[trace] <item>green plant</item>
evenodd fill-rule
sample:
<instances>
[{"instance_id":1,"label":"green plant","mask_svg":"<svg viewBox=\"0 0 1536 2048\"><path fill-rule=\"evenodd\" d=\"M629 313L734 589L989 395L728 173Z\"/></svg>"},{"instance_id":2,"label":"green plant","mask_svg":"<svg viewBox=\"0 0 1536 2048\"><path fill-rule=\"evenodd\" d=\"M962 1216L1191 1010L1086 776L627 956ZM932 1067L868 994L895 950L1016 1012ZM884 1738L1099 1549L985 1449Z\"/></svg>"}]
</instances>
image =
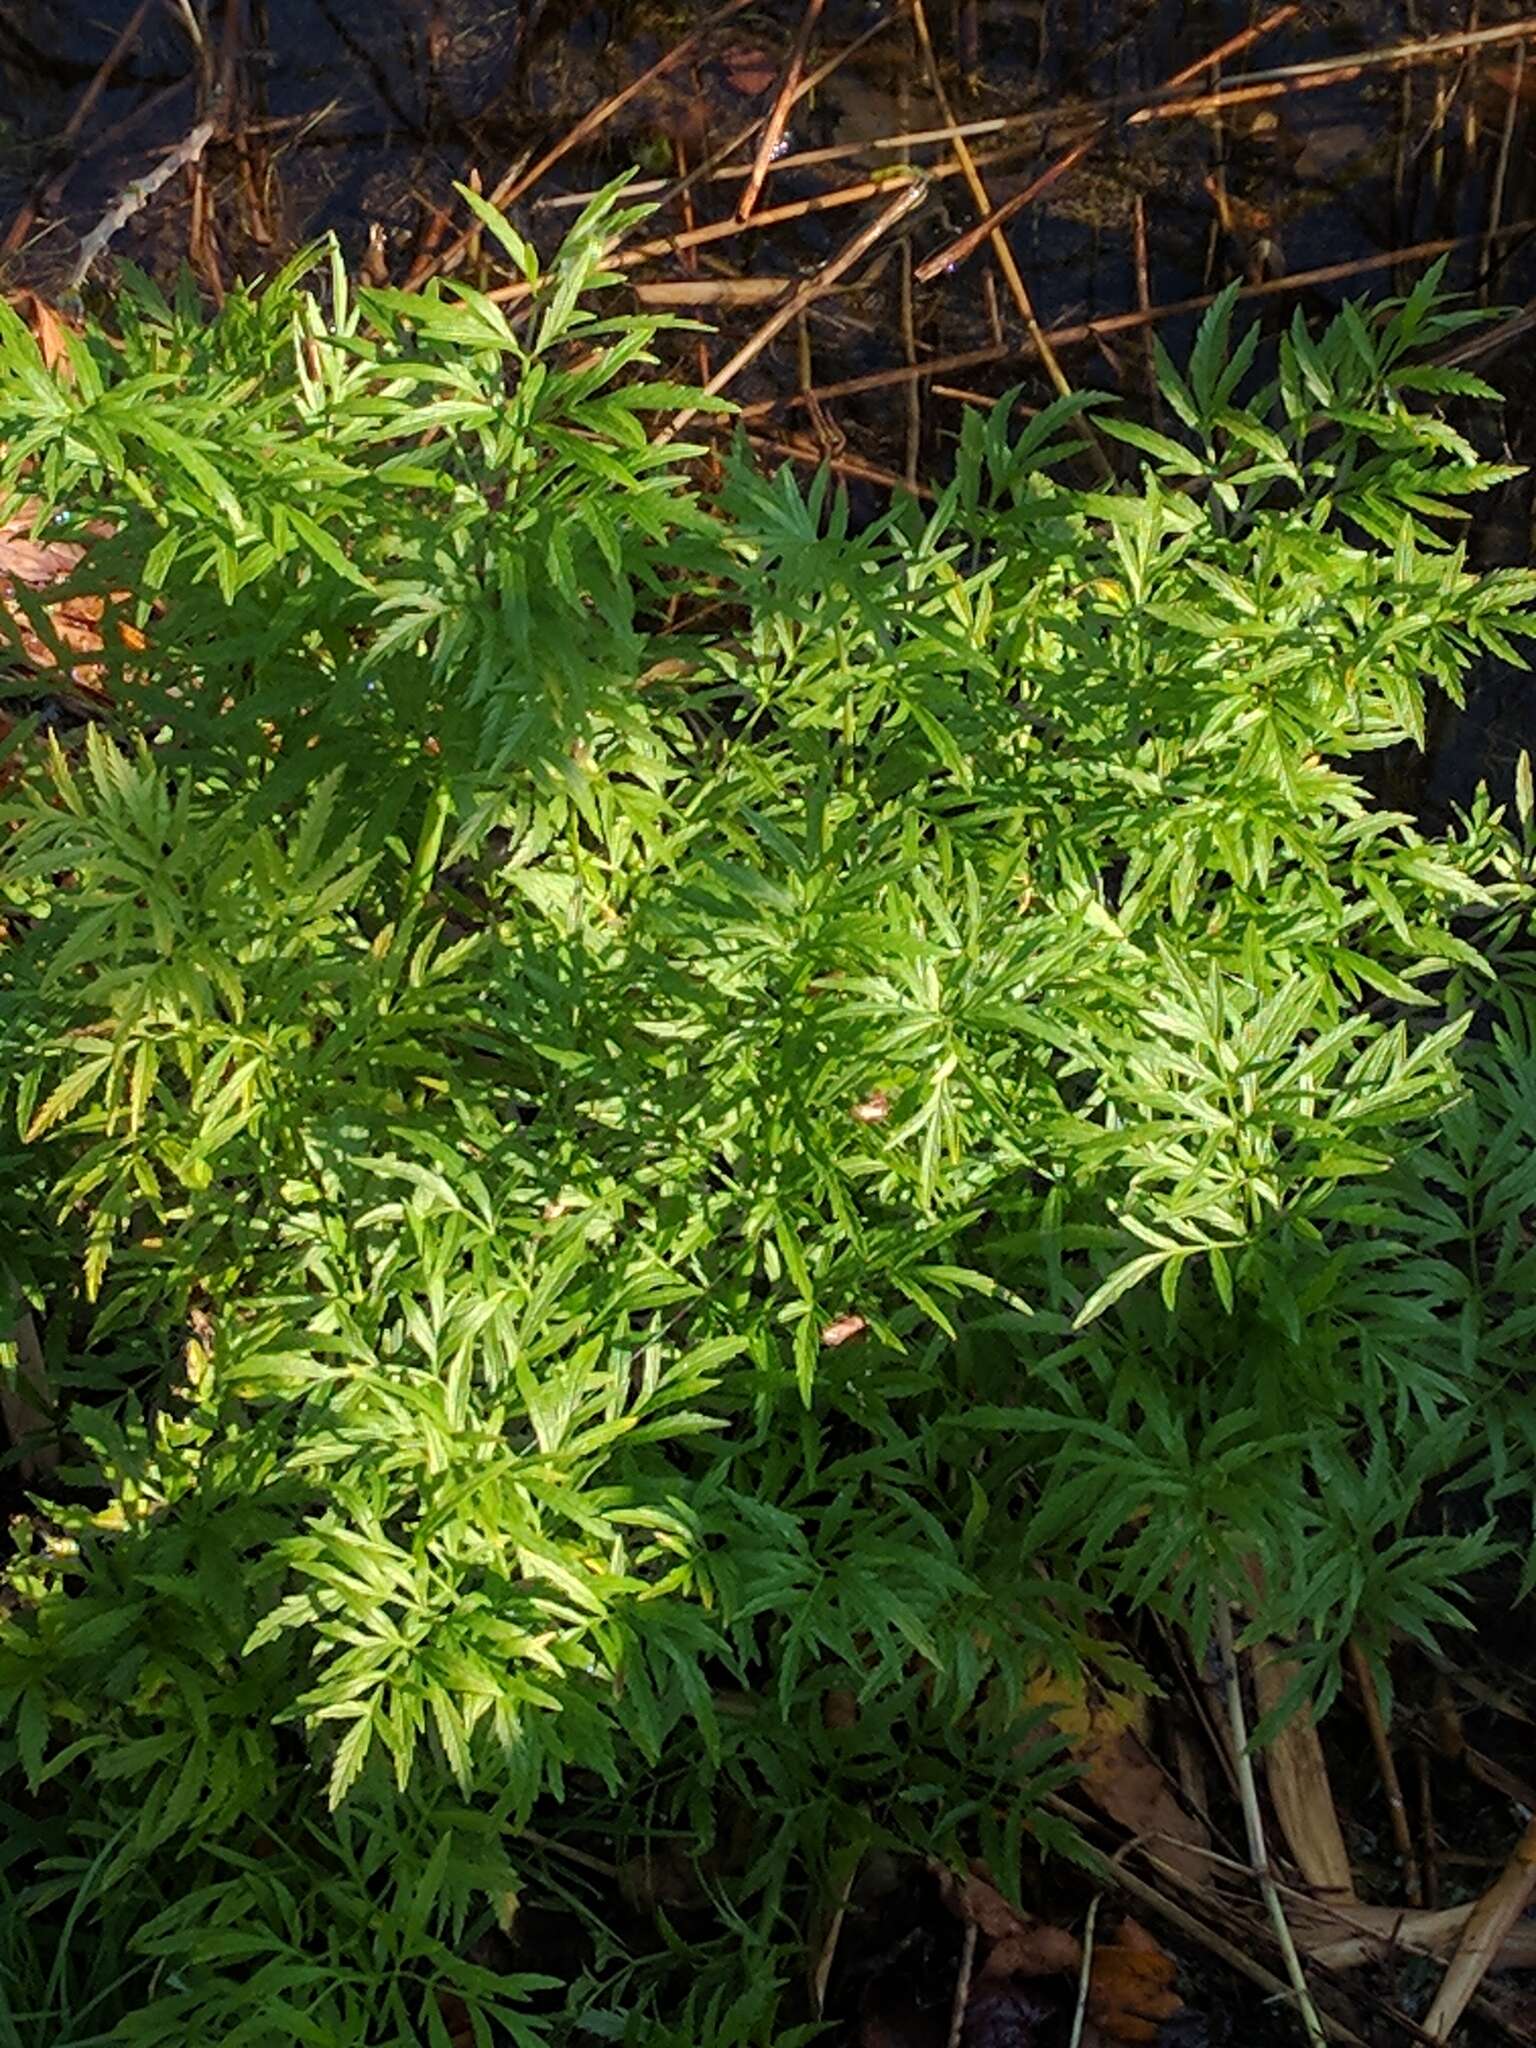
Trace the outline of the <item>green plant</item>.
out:
<instances>
[{"instance_id":1,"label":"green plant","mask_svg":"<svg viewBox=\"0 0 1536 2048\"><path fill-rule=\"evenodd\" d=\"M1458 1581L1499 1549L1503 1504L1529 1495L1533 1045L1529 778L1513 822L1484 797L1442 835L1373 802L1355 757L1422 734L1423 696L1522 632L1536 577L1471 574L1441 526L1494 471L1420 399L1483 388L1422 358L1457 323L1429 278L1404 301L1282 336L1268 387L1221 301L1184 376L1162 366L1177 443L1095 411L1147 464L1113 493L1062 481L1082 400L966 421L954 479L928 515L904 504L859 532L828 488L734 464L715 504L643 422L684 395L648 377L658 321L593 313L604 247L628 222L607 194L545 275L504 221L485 217L534 290L519 320L458 285L413 299L291 269L208 324L141 281L51 376L19 323L0 315L0 489L89 543L75 583L128 601L142 648L104 628L105 702L83 729L12 739L4 868L5 1280L43 1327L64 1465L20 1525L0 1630L13 2042L659 2040L794 2040L805 1901L880 1842L1016 1862L1021 1831L1070 1849L1039 1798L1066 1770L1034 1706L1042 1674L1115 1659L1084 1622L1129 1601L1204 1635L1213 1598L1254 1599L1253 1626L1296 1633L1304 1682L1326 1702L1343 1645L1454 1622ZM586 1932L559 1971L530 1969L519 1929L551 1903ZM673 1874L627 1915L590 1862Z\"/></svg>"}]
</instances>

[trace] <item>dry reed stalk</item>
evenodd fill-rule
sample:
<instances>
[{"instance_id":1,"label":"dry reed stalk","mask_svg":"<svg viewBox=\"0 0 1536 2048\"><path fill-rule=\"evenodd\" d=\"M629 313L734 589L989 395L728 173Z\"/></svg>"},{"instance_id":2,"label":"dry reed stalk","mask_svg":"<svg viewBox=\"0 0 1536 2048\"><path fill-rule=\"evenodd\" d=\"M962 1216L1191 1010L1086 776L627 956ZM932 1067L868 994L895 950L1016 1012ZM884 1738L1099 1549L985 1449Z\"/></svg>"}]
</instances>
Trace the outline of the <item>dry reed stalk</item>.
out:
<instances>
[{"instance_id":1,"label":"dry reed stalk","mask_svg":"<svg viewBox=\"0 0 1536 2048\"><path fill-rule=\"evenodd\" d=\"M748 404L740 409L740 416L747 420L762 418L778 410L886 388L1004 360L1013 351L1004 343L850 377L802 392L792 392Z\"/></svg>"},{"instance_id":2,"label":"dry reed stalk","mask_svg":"<svg viewBox=\"0 0 1536 2048\"><path fill-rule=\"evenodd\" d=\"M918 282L926 282L970 256L983 239L990 237L1087 155L1110 126L1108 119L1100 120L1088 135L1073 144L1024 189L1007 200L986 219L929 258L918 268ZM1170 77L1157 90L1161 92L1176 90L1230 56L1236 55L1299 14L1299 5L1289 4L1279 7L1251 27L1231 37L1193 63Z\"/></svg>"},{"instance_id":3,"label":"dry reed stalk","mask_svg":"<svg viewBox=\"0 0 1536 2048\"><path fill-rule=\"evenodd\" d=\"M56 147L59 156L70 152L120 62L136 40L154 0L141 0L98 68L59 135ZM46 186L36 187L20 207L0 247L0 258L10 257L21 247L37 216L39 209L58 197L77 160L72 158Z\"/></svg>"},{"instance_id":4,"label":"dry reed stalk","mask_svg":"<svg viewBox=\"0 0 1536 2048\"><path fill-rule=\"evenodd\" d=\"M754 209L783 134L810 43L826 0L807 0L790 54L770 111L763 126L744 190L738 199L737 218L745 221Z\"/></svg>"},{"instance_id":5,"label":"dry reed stalk","mask_svg":"<svg viewBox=\"0 0 1536 2048\"><path fill-rule=\"evenodd\" d=\"M487 196L491 205L504 212L531 188L561 159L597 135L622 108L668 73L708 35L750 4L750 0L725 0L723 4L639 76L576 122L563 136L530 165L507 172ZM406 288L416 288L463 256L473 229L465 229L449 243L419 259L406 281Z\"/></svg>"},{"instance_id":6,"label":"dry reed stalk","mask_svg":"<svg viewBox=\"0 0 1536 2048\"><path fill-rule=\"evenodd\" d=\"M1455 237L1443 238L1245 285L1235 295L1240 302L1279 295L1346 280L1400 263L1423 262L1485 240L1484 229ZM1051 329L1048 336L1055 349L1108 335L1132 331L1164 319L1205 312L1215 300L1211 293ZM1497 231L1497 240L1536 234L1536 219L1524 219Z\"/></svg>"},{"instance_id":7,"label":"dry reed stalk","mask_svg":"<svg viewBox=\"0 0 1536 2048\"><path fill-rule=\"evenodd\" d=\"M1472 29L1332 58L1315 59L1251 74L1241 87L1196 98L1147 106L1130 117L1127 126L1215 111L1267 95L1264 89L1272 87L1281 92L1331 83L1349 82L1366 70L1427 63L1442 55L1536 37L1536 16L1481 29Z\"/></svg>"},{"instance_id":8,"label":"dry reed stalk","mask_svg":"<svg viewBox=\"0 0 1536 2048\"><path fill-rule=\"evenodd\" d=\"M900 220L921 204L927 193L923 184L907 184L898 193L893 201L853 236L836 255L802 283L710 379L701 395L713 397L721 393L799 313L825 293ZM683 407L656 439L667 442L696 416L697 407Z\"/></svg>"},{"instance_id":9,"label":"dry reed stalk","mask_svg":"<svg viewBox=\"0 0 1536 2048\"><path fill-rule=\"evenodd\" d=\"M1422 1887L1408 1819L1407 1809L1388 1731L1368 1659L1358 1642L1351 1636L1347 1648L1348 1659L1361 1696L1361 1702L1388 1807L1390 1823L1410 1902L1416 1907L1423 1904Z\"/></svg>"}]
</instances>

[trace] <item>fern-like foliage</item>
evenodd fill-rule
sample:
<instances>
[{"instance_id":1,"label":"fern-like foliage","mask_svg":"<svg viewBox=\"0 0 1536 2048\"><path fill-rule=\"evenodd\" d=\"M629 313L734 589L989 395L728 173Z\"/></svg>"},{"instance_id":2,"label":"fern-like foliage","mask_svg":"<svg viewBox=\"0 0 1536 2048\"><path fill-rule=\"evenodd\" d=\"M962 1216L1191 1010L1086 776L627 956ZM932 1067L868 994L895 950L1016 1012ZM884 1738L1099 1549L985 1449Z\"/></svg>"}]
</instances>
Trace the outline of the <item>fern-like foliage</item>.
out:
<instances>
[{"instance_id":1,"label":"fern-like foliage","mask_svg":"<svg viewBox=\"0 0 1536 2048\"><path fill-rule=\"evenodd\" d=\"M0 1625L10 2042L247 2043L793 2041L798 1909L878 1843L1010 1857L1066 1767L1039 1726L1040 1676L1110 1655L1084 1623L1116 1601L1155 1608L1202 1639L1218 1596L1294 1638L1303 1683L1326 1705L1343 1648L1455 1624L1458 1584L1507 1539L1536 1472L1528 1361L1536 1088L1529 780L1512 819L1483 797L1443 835L1374 801L1357 757L1423 734L1424 698L1525 633L1536 576L1474 573L1445 534L1463 496L1500 479L1424 402L1482 388L1423 359L1461 321L1428 280L1405 300L1281 337L1268 386L1224 299L1165 388L1179 440L1095 413L1144 463L1114 492L1064 481L1084 400L966 420L954 480L927 514L905 504L859 532L827 487L734 464L716 502L644 421L687 396L650 377L658 322L593 309L625 213L610 192L545 273L504 221L488 220L531 288L510 311L466 286L360 293L311 257L207 323L140 280L55 373L0 312L0 491L88 546L74 583L107 603L90 723L12 739L4 804L4 1309L43 1328L63 1466L20 1525ZM693 1858L690 1998L619 1929L590 1859ZM588 1929L581 1956L551 1975L519 1915L549 1902ZM46 643L53 593L17 594Z\"/></svg>"}]
</instances>

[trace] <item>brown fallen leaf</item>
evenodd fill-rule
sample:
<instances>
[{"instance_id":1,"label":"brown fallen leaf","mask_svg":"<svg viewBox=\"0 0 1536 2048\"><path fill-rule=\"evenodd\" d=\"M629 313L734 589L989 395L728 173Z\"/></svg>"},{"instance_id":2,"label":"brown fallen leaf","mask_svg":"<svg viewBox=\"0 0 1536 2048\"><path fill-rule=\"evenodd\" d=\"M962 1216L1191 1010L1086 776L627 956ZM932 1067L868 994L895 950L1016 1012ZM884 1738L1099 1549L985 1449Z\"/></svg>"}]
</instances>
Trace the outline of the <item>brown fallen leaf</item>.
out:
<instances>
[{"instance_id":1,"label":"brown fallen leaf","mask_svg":"<svg viewBox=\"0 0 1536 2048\"><path fill-rule=\"evenodd\" d=\"M1035 1977L1076 1970L1081 1964L1081 1948L1075 1935L1013 1905L979 1868L974 1868L962 1879L940 1863L930 1865L942 1885L946 1905L960 1918L975 1926L991 1945L979 1968L978 1978Z\"/></svg>"},{"instance_id":2,"label":"brown fallen leaf","mask_svg":"<svg viewBox=\"0 0 1536 2048\"><path fill-rule=\"evenodd\" d=\"M44 366L50 373L58 369L64 382L73 382L73 367L69 359L68 336L71 329L61 313L33 290L23 294L28 303L28 320L36 337Z\"/></svg>"},{"instance_id":3,"label":"brown fallen leaf","mask_svg":"<svg viewBox=\"0 0 1536 2048\"><path fill-rule=\"evenodd\" d=\"M113 591L107 598L98 593L74 592L43 608L47 626L56 646L50 645L18 593L20 589L42 593L72 576L84 558L86 548L79 542L35 538L30 531L36 514L36 502L25 502L0 515L0 603L13 623L23 656L36 669L47 671L60 667L60 653L89 655L103 651L108 611L131 602L130 592ZM104 665L89 661L70 665L71 680L88 688L100 688ZM125 620L114 616L110 622L120 644L136 652L146 645L143 634Z\"/></svg>"},{"instance_id":4,"label":"brown fallen leaf","mask_svg":"<svg viewBox=\"0 0 1536 2048\"><path fill-rule=\"evenodd\" d=\"M1068 1681L1048 1672L1029 1689L1034 1703L1051 1708L1051 1718L1082 1772L1081 1787L1097 1806L1134 1836L1159 1838L1156 1854L1194 1886L1208 1885L1212 1869L1202 1851L1209 1848L1209 1833L1202 1822L1186 1810L1147 1748L1137 1725L1143 1704L1127 1696L1089 1695L1081 1681Z\"/></svg>"},{"instance_id":5,"label":"brown fallen leaf","mask_svg":"<svg viewBox=\"0 0 1536 2048\"><path fill-rule=\"evenodd\" d=\"M1029 1978L1076 1972L1081 1966L1082 1951L1080 1942L1070 1931L1045 1921L1038 1921L994 1943L982 1967L982 1978L1021 1977Z\"/></svg>"},{"instance_id":6,"label":"brown fallen leaf","mask_svg":"<svg viewBox=\"0 0 1536 2048\"><path fill-rule=\"evenodd\" d=\"M745 44L730 47L721 59L725 80L733 91L749 98L764 93L773 87L778 77L779 65L773 53L760 46Z\"/></svg>"},{"instance_id":7,"label":"brown fallen leaf","mask_svg":"<svg viewBox=\"0 0 1536 2048\"><path fill-rule=\"evenodd\" d=\"M1173 1987L1178 1967L1140 1924L1128 1918L1120 1925L1115 1942L1100 1944L1094 1951L1090 1972L1087 2005L1088 2016L1107 2041L1129 2043L1155 2042L1163 2022L1181 2010L1184 2003Z\"/></svg>"}]
</instances>

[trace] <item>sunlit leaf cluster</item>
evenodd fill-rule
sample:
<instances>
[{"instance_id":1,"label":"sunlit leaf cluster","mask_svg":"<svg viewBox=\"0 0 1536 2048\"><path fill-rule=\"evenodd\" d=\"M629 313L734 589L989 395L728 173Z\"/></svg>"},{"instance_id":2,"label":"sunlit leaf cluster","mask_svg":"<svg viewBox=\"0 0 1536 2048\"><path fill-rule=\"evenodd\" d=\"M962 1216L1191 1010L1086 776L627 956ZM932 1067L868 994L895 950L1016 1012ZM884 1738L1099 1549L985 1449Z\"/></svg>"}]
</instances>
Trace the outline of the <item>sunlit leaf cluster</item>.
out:
<instances>
[{"instance_id":1,"label":"sunlit leaf cluster","mask_svg":"<svg viewBox=\"0 0 1536 2048\"><path fill-rule=\"evenodd\" d=\"M1303 1683L1325 1706L1351 1634L1372 1654L1456 1623L1466 1575L1531 1532L1536 1082L1529 775L1510 816L1484 795L1442 832L1378 802L1365 758L1423 735L1426 696L1519 649L1536 576L1471 571L1455 536L1464 497L1502 478L1428 403L1486 394L1426 360L1463 321L1428 281L1403 302L1236 341L1222 300L1182 372L1162 361L1168 434L1093 408L1136 465L1115 489L1074 482L1080 399L966 417L949 485L858 526L832 489L733 461L719 493L701 493L690 447L647 432L687 395L656 379L658 320L611 312L603 252L629 221L610 194L548 269L493 215L528 293L351 291L338 263L309 258L209 321L140 280L54 371L0 309L0 491L87 548L75 585L111 601L83 712L21 720L5 764L0 966L0 1321L32 1315L49 1368L33 1403L63 1462L35 1481L0 1598L0 1756L8 1818L2 2041L32 2043L783 2042L812 2038L795 1944L808 1907L870 1846L1016 1860L1022 1831L1064 1846L1041 1797L1066 1769L1038 1720L1041 1676L1096 1665L1133 1684L1104 1617L1150 1609L1204 1643L1215 1599L1292 1638ZM696 1894L660 1932L601 1872L666 1854ZM44 639L56 593L17 594Z\"/></svg>"}]
</instances>

